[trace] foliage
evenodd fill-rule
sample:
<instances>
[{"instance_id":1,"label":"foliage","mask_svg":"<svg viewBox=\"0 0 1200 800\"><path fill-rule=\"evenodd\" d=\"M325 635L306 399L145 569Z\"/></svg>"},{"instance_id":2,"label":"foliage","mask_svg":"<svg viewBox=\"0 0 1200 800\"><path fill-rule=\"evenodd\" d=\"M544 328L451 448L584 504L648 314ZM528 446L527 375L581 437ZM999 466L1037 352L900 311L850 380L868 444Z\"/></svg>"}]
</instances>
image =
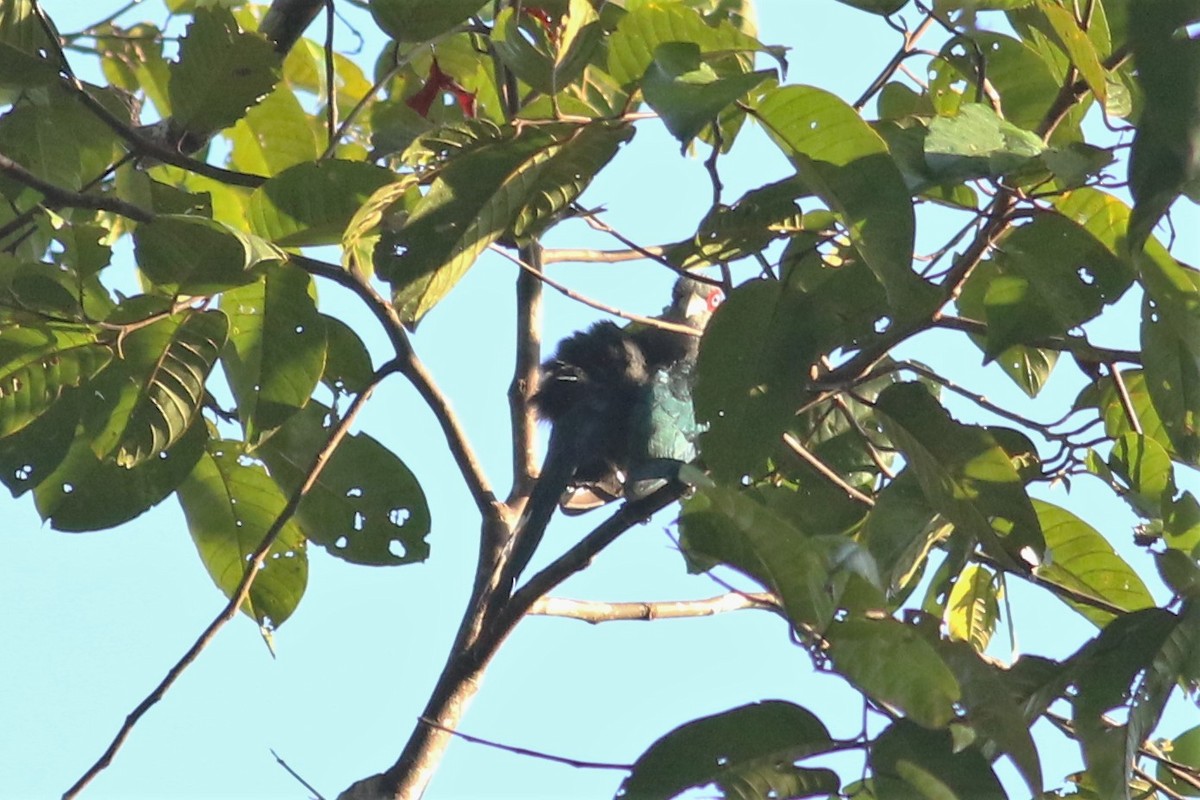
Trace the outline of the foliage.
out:
<instances>
[{"instance_id":1,"label":"foliage","mask_svg":"<svg viewBox=\"0 0 1200 800\"><path fill-rule=\"evenodd\" d=\"M1006 756L1035 796L1047 789L1031 726L1046 718L1079 743L1086 768L1077 796L1121 799L1141 790L1152 756L1163 796L1195 795L1200 779L1196 730L1171 743L1147 741L1172 694L1200 683L1200 504L1176 476L1200 463L1200 275L1157 237L1177 198L1200 199L1200 0L937 0L847 0L871 26L921 18L866 92L853 102L788 75L785 51L756 29L750 0L547 0L519 2L376 0L368 8L388 40L369 74L347 57L258 31L265 8L234 3L168 3L186 22L177 50L151 22L123 28L114 19L64 41L34 0L15 0L0 14L0 480L60 531L115 528L174 495L212 580L268 633L295 612L306 588L310 542L355 565L403 565L425 560L433 527L422 481L370 434L346 435L354 414L380 380L400 373L429 404L482 514L483 556L466 620L434 698L448 721L508 632L535 601L648 510L633 503L512 596L488 577L503 572L505 536L533 477L529 425L513 428L518 474L509 508L492 495L446 402L417 358L412 333L489 249L504 248L524 264L517 301L535 318L543 235L574 216L604 222L577 200L642 125L663 125L685 152L707 152L715 198L692 239L633 249L667 269L718 269L729 294L701 342L696 393L705 476L683 505L680 540L692 570L729 567L759 584L817 665L843 677L882 721L845 742L807 709L775 699L694 720L664 735L632 767L621 796L658 799L712 784L720 797L1005 797L994 763ZM1064 660L996 658L1006 590L1014 581L1031 583L1099 629ZM1162 606L1110 543L1118 537L1035 495L1044 484L1096 478L1143 518L1138 544L1151 550L1173 597ZM1034 401L1049 425L999 407L895 350L934 329L964 339ZM762 128L795 169L733 201L721 196L719 165L753 125ZM418 794L447 737L419 726L406 767L356 783L346 798ZM345 286L387 332L394 352L375 362L352 324L321 312L319 283ZM1120 351L1092 344L1090 325L1130 296L1141 301L1140 346ZM1084 387L1070 409L1039 397L1052 373L1073 370ZM810 760L844 750L859 753L863 782ZM130 242L137 293L118 293L116 248ZM949 217L961 228L924 257L917 247ZM80 82L70 64L87 57L107 85ZM1132 136L1132 152L1098 128L1099 117ZM528 419L530 386L513 395L514 420ZM340 264L318 260L310 247L340 246ZM525 349L517 361L522 381L536 366ZM163 121L141 128L140 105ZM942 32L940 50L917 44Z\"/></svg>"}]
</instances>

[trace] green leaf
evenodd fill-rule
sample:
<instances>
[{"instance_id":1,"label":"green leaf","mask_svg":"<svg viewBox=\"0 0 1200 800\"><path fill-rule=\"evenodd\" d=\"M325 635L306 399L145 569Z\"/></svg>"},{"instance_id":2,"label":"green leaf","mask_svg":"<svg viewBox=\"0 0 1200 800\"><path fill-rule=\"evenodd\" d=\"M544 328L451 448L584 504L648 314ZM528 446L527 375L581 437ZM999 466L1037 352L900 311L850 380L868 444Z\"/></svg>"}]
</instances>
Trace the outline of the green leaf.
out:
<instances>
[{"instance_id":1,"label":"green leaf","mask_svg":"<svg viewBox=\"0 0 1200 800\"><path fill-rule=\"evenodd\" d=\"M117 465L130 468L154 458L174 445L190 428L198 417L205 392L205 382L228 336L228 319L217 310L201 311L190 310L165 316L146 325L137 325L122 339L118 356L95 381L96 391L87 426L94 434L92 449L100 458L114 453ZM131 304L117 313L133 312Z\"/></svg>"},{"instance_id":2,"label":"green leaf","mask_svg":"<svg viewBox=\"0 0 1200 800\"><path fill-rule=\"evenodd\" d=\"M752 36L741 31L726 18L712 26L695 10L682 3L639 3L625 14L607 41L608 72L624 89L633 90L654 60L657 47L666 42L685 42L697 44L704 54L721 53L743 71L748 71L751 59L748 54L770 50ZM731 64L728 69L736 68Z\"/></svg>"},{"instance_id":3,"label":"green leaf","mask_svg":"<svg viewBox=\"0 0 1200 800\"><path fill-rule=\"evenodd\" d=\"M960 573L951 590L946 610L945 619L949 639L967 642L979 653L985 652L998 623L1000 615L999 600L1003 591L995 585L996 577L991 571L978 565L970 564Z\"/></svg>"},{"instance_id":4,"label":"green leaf","mask_svg":"<svg viewBox=\"0 0 1200 800\"><path fill-rule=\"evenodd\" d=\"M943 46L940 59L931 67L930 89L940 114L957 107L962 98L984 98L987 94L977 95L981 58L985 67L983 72L989 85L988 90L999 97L1004 119L1022 130L1035 132L1058 94L1060 83L1045 60L1027 44L1006 35L974 30L969 38L955 37ZM959 79L967 84L960 95L953 86ZM1060 127L1068 133L1072 124L1070 119ZM947 108L947 99L953 103Z\"/></svg>"},{"instance_id":5,"label":"green leaf","mask_svg":"<svg viewBox=\"0 0 1200 800\"><path fill-rule=\"evenodd\" d=\"M885 16L888 16L897 12L907 4L908 0L838 0L844 4L868 12Z\"/></svg>"},{"instance_id":6,"label":"green leaf","mask_svg":"<svg viewBox=\"0 0 1200 800\"><path fill-rule=\"evenodd\" d=\"M887 617L852 619L833 623L825 633L829 655L837 672L866 694L876 700L898 708L914 721L926 727L943 727L955 717L954 705L962 696L957 680L933 647L916 628Z\"/></svg>"},{"instance_id":7,"label":"green leaf","mask_svg":"<svg viewBox=\"0 0 1200 800\"><path fill-rule=\"evenodd\" d=\"M0 438L0 480L16 498L41 484L63 460L73 443L81 412L79 400L83 393L75 393L54 404L34 421L17 432Z\"/></svg>"},{"instance_id":8,"label":"green leaf","mask_svg":"<svg viewBox=\"0 0 1200 800\"><path fill-rule=\"evenodd\" d=\"M487 132L481 125L469 129L480 138L450 152L436 179L398 229L383 236L375 253L375 266L381 277L394 285L393 300L406 324L414 325L446 295L489 245L520 223L522 233L532 225L547 225L542 215L563 208L585 188L598 168L615 154L618 145L632 135L632 129L624 125L592 126L555 125ZM585 173L576 171L581 156L593 168Z\"/></svg>"},{"instance_id":9,"label":"green leaf","mask_svg":"<svg viewBox=\"0 0 1200 800\"><path fill-rule=\"evenodd\" d=\"M974 747L956 748L949 730L927 730L908 720L899 720L887 728L876 740L869 755L875 800L912 800L919 798L934 800L1006 800L1007 796L986 758Z\"/></svg>"},{"instance_id":10,"label":"green leaf","mask_svg":"<svg viewBox=\"0 0 1200 800\"><path fill-rule=\"evenodd\" d=\"M1034 506L1040 519L1050 558L1037 571L1039 578L1113 605L1127 612L1153 607L1154 600L1138 575L1114 550L1096 530L1067 510L1042 501L1035 501ZM1095 624L1104 625L1114 616L1103 610L1067 600L1070 606Z\"/></svg>"},{"instance_id":11,"label":"green leaf","mask_svg":"<svg viewBox=\"0 0 1200 800\"><path fill-rule=\"evenodd\" d=\"M1167 506L1175 494L1174 472L1169 455L1163 447L1152 439L1132 433L1128 433L1115 440L1107 463L1111 471L1121 478L1130 489L1125 498L1141 516L1153 519L1162 517Z\"/></svg>"},{"instance_id":12,"label":"green leaf","mask_svg":"<svg viewBox=\"0 0 1200 800\"><path fill-rule=\"evenodd\" d=\"M1043 776L1040 761L1029 727L1038 715L1026 713L1024 692L1019 673L1011 669L1001 669L967 644L941 641L938 645L938 652L956 677L962 690L962 704L966 710L966 721L981 740L980 745L983 752L990 746L1009 756L1034 796L1039 796L1043 788ZM1016 664L1031 664L1031 657L1023 656Z\"/></svg>"},{"instance_id":13,"label":"green leaf","mask_svg":"<svg viewBox=\"0 0 1200 800\"><path fill-rule=\"evenodd\" d=\"M1200 43L1189 35L1187 26L1197 18L1200 7L1190 0L1153 0L1145 3L1142 11L1130 15L1130 43L1137 68L1136 76L1144 97L1144 106L1134 139L1129 165L1129 184L1135 203L1130 223L1130 248L1135 252L1140 249L1161 217L1182 192L1197 193L1196 181L1200 176Z\"/></svg>"},{"instance_id":14,"label":"green leaf","mask_svg":"<svg viewBox=\"0 0 1200 800\"><path fill-rule=\"evenodd\" d=\"M27 95L0 118L0 152L40 178L56 186L73 191L78 190L104 173L123 153L119 140L110 128L63 86L57 83ZM121 102L117 91L84 87L89 94L122 122L129 122L129 111ZM39 252L33 258L40 258L43 253Z\"/></svg>"},{"instance_id":15,"label":"green leaf","mask_svg":"<svg viewBox=\"0 0 1200 800\"><path fill-rule=\"evenodd\" d=\"M954 115L935 117L930 123L924 142L925 160L937 182L961 181L973 178L1006 175L1029 163L1047 149L1039 137L1001 118L990 106L974 103L963 103Z\"/></svg>"},{"instance_id":16,"label":"green leaf","mask_svg":"<svg viewBox=\"0 0 1200 800\"><path fill-rule=\"evenodd\" d=\"M254 106L224 135L230 141L230 164L234 169L261 175L277 175L287 168L317 160L323 149L323 133L319 125L305 110L295 92L287 86L280 85ZM244 196L244 190L239 190L239 197Z\"/></svg>"},{"instance_id":17,"label":"green leaf","mask_svg":"<svg viewBox=\"0 0 1200 800\"><path fill-rule=\"evenodd\" d=\"M333 391L357 394L365 390L370 383L374 372L369 352L359 335L346 323L335 317L322 314L322 321L326 330L327 351L324 370L320 379Z\"/></svg>"},{"instance_id":18,"label":"green leaf","mask_svg":"<svg viewBox=\"0 0 1200 800\"><path fill-rule=\"evenodd\" d=\"M324 547L331 555L352 563L387 566L423 561L429 556L429 545L424 541L431 528L430 512L423 491L408 467L375 439L362 432L345 436L299 507L295 520L310 542ZM268 466L272 477L289 495L301 485L316 453L326 445L333 422L330 409L314 399L254 451Z\"/></svg>"},{"instance_id":19,"label":"green leaf","mask_svg":"<svg viewBox=\"0 0 1200 800\"><path fill-rule=\"evenodd\" d=\"M865 543L878 564L889 594L898 593L915 581L920 575L930 549L946 534L942 527L934 524L937 515L927 500L914 471L907 468L878 493L875 504L867 518L863 535Z\"/></svg>"},{"instance_id":20,"label":"green leaf","mask_svg":"<svg viewBox=\"0 0 1200 800\"><path fill-rule=\"evenodd\" d=\"M1088 87L1101 103L1107 103L1108 82L1105 69L1101 61L1101 55L1089 36L1089 32L1084 30L1072 12L1052 0L1039 0L1038 9L1045 17L1054 34L1058 44L1069 57L1072 65L1076 68Z\"/></svg>"},{"instance_id":21,"label":"green leaf","mask_svg":"<svg viewBox=\"0 0 1200 800\"><path fill-rule=\"evenodd\" d=\"M250 556L258 547L285 507L286 497L261 466L242 455L240 442L213 441L179 490L179 497L193 541L210 576L226 597L230 597L242 579ZM295 521L288 521L271 547L241 610L265 628L273 630L289 618L303 595L307 581L308 566L305 540Z\"/></svg>"},{"instance_id":22,"label":"green leaf","mask_svg":"<svg viewBox=\"0 0 1200 800\"><path fill-rule=\"evenodd\" d=\"M667 128L685 147L707 125L713 122L724 109L774 74L773 69L722 76L702 58L700 46L693 42L667 42L659 45L643 79L642 90L647 103L659 114Z\"/></svg>"},{"instance_id":23,"label":"green leaf","mask_svg":"<svg viewBox=\"0 0 1200 800\"><path fill-rule=\"evenodd\" d=\"M24 428L51 408L66 390L81 385L96 375L112 360L113 352L109 346L99 343L95 332L87 327L50 323L31 325L6 325L0 328L0 438L6 437Z\"/></svg>"},{"instance_id":24,"label":"green leaf","mask_svg":"<svg viewBox=\"0 0 1200 800\"><path fill-rule=\"evenodd\" d=\"M1031 564L1041 563L1045 547L1039 522L1022 482L1007 453L997 443L993 436L981 427L957 423L921 384L905 383L887 388L876 401L883 429L904 454L915 473L931 506L955 524L956 533L979 542L988 553L1010 567L1025 573Z\"/></svg>"},{"instance_id":25,"label":"green leaf","mask_svg":"<svg viewBox=\"0 0 1200 800\"><path fill-rule=\"evenodd\" d=\"M1156 565L1159 575L1175 596L1193 599L1200 598L1200 567L1195 559L1176 549L1167 549L1166 551L1154 553Z\"/></svg>"},{"instance_id":26,"label":"green leaf","mask_svg":"<svg viewBox=\"0 0 1200 800\"><path fill-rule=\"evenodd\" d=\"M209 6L197 10L180 44L179 61L172 69L168 90L174 123L184 130L204 133L217 131L229 127L272 89L278 79L280 59L272 43L260 34L241 32L233 16L227 9Z\"/></svg>"},{"instance_id":27,"label":"green leaf","mask_svg":"<svg viewBox=\"0 0 1200 800\"><path fill-rule=\"evenodd\" d=\"M1147 390L1175 453L1181 460L1193 465L1200 464L1200 344L1192 338L1193 316L1200 321L1200 315L1190 309L1182 309L1174 303L1160 304L1148 297L1143 300L1141 331L1141 340Z\"/></svg>"},{"instance_id":28,"label":"green leaf","mask_svg":"<svg viewBox=\"0 0 1200 800\"><path fill-rule=\"evenodd\" d=\"M1074 726L1081 744L1088 775L1095 784L1098 796L1104 800L1123 800L1127 798L1137 749L1153 728L1165 698L1160 681L1154 681L1155 691L1141 692L1137 676L1145 671L1153 672L1154 663L1178 623L1175 615L1160 609L1148 609L1112 620L1077 656L1076 693L1072 699ZM1116 724L1103 716L1127 707L1130 711L1128 724Z\"/></svg>"},{"instance_id":29,"label":"green leaf","mask_svg":"<svg viewBox=\"0 0 1200 800\"><path fill-rule=\"evenodd\" d=\"M1065 216L1053 213L1039 214L1028 224L1015 227L1002 238L993 261L997 267L984 296L988 327L987 355L994 356L1014 344L1028 344L1049 336L1062 336L1078 325L1095 317L1104 307L1117 301L1132 284L1135 274L1126 262L1118 258L1084 228Z\"/></svg>"},{"instance_id":30,"label":"green leaf","mask_svg":"<svg viewBox=\"0 0 1200 800\"><path fill-rule=\"evenodd\" d=\"M744 474L761 472L792 418L805 389L807 365L817 360L818 344L805 298L774 281L754 281L734 290L714 315L701 342L694 395L697 417L710 426L700 441L707 465L721 478L732 480ZM747 341L758 342L758 347L746 348Z\"/></svg>"},{"instance_id":31,"label":"green leaf","mask_svg":"<svg viewBox=\"0 0 1200 800\"><path fill-rule=\"evenodd\" d=\"M1194 771L1200 771L1200 725L1185 731L1169 740L1168 747L1164 747L1167 757L1173 762L1190 768ZM1179 779L1173 770L1159 761L1156 767L1156 778L1167 786L1171 790L1185 796L1192 797L1200 797L1200 790L1192 784Z\"/></svg>"},{"instance_id":32,"label":"green leaf","mask_svg":"<svg viewBox=\"0 0 1200 800\"><path fill-rule=\"evenodd\" d=\"M486 4L480 0L440 0L433 2L426 0L373 0L370 5L371 12L379 26L391 37L402 42L423 42L434 38L449 31L480 10Z\"/></svg>"},{"instance_id":33,"label":"green leaf","mask_svg":"<svg viewBox=\"0 0 1200 800\"><path fill-rule=\"evenodd\" d=\"M491 41L500 57L519 79L537 91L550 95L556 95L578 80L603 40L605 33L594 8L588 0L571 0L564 25L552 36L541 21L516 8L505 7L497 17Z\"/></svg>"},{"instance_id":34,"label":"green leaf","mask_svg":"<svg viewBox=\"0 0 1200 800\"><path fill-rule=\"evenodd\" d=\"M768 132L794 164L802 180L838 215L855 247L886 289L895 317L905 319L928 314L937 294L936 289L919 278L911 269L915 223L908 190L883 141L850 105L834 95L812 86L787 86L768 93L756 112Z\"/></svg>"},{"instance_id":35,"label":"green leaf","mask_svg":"<svg viewBox=\"0 0 1200 800\"><path fill-rule=\"evenodd\" d=\"M1102 377L1094 385L1084 388L1076 402L1076 408L1093 407L1098 409L1105 424L1105 435L1113 439L1135 430L1128 417L1122 395L1126 395L1133 413L1137 419L1142 433L1155 441L1175 455L1175 450L1153 403L1148 387L1145 373L1139 369L1128 369L1120 372L1123 391L1119 391L1110 377Z\"/></svg>"},{"instance_id":36,"label":"green leaf","mask_svg":"<svg viewBox=\"0 0 1200 800\"><path fill-rule=\"evenodd\" d=\"M852 540L838 535L807 536L772 510L740 492L714 485L703 489L685 504L680 523L683 545L691 560L724 562L757 580L779 596L790 619L797 624L822 629L828 624L837 608L850 604L843 594L853 577L855 595L864 605L876 607L882 604L877 569L869 554Z\"/></svg>"},{"instance_id":37,"label":"green leaf","mask_svg":"<svg viewBox=\"0 0 1200 800\"><path fill-rule=\"evenodd\" d=\"M160 502L178 488L194 467L203 452L208 435L205 423L197 417L169 448L131 468L119 465L113 457L101 459L94 453L85 431L77 430L78 410L73 417L62 421L69 435L79 434L50 474L36 486L34 497L39 514L58 530L73 532L108 530L133 519Z\"/></svg>"},{"instance_id":38,"label":"green leaf","mask_svg":"<svg viewBox=\"0 0 1200 800\"><path fill-rule=\"evenodd\" d=\"M392 171L361 162L326 160L299 164L270 179L250 196L248 211L248 219L252 232L283 247L309 246L338 243L347 224L365 201L377 190L393 181Z\"/></svg>"},{"instance_id":39,"label":"green leaf","mask_svg":"<svg viewBox=\"0 0 1200 800\"><path fill-rule=\"evenodd\" d=\"M622 800L669 800L688 789L715 783L728 800L754 800L767 797L803 797L836 793L841 784L836 774L828 770L799 768L792 763L801 758L833 749L835 745L823 723L808 710L783 701L764 701L692 721L679 727L657 740L635 763L616 796Z\"/></svg>"},{"instance_id":40,"label":"green leaf","mask_svg":"<svg viewBox=\"0 0 1200 800\"><path fill-rule=\"evenodd\" d=\"M222 362L237 403L239 417L245 429L247 441L254 442L281 425L307 403L324 370L326 355L326 335L322 317L311 294L312 280L308 274L294 266L283 264L268 268L257 283L224 293L220 305L229 317L231 346L226 349Z\"/></svg>"},{"instance_id":41,"label":"green leaf","mask_svg":"<svg viewBox=\"0 0 1200 800\"><path fill-rule=\"evenodd\" d=\"M163 215L151 223L139 225L134 234L135 253L139 268L151 281L168 293L200 295L212 294L255 281L257 276L249 270L265 259L279 259L282 255L259 240L222 223L202 217Z\"/></svg>"}]
</instances>

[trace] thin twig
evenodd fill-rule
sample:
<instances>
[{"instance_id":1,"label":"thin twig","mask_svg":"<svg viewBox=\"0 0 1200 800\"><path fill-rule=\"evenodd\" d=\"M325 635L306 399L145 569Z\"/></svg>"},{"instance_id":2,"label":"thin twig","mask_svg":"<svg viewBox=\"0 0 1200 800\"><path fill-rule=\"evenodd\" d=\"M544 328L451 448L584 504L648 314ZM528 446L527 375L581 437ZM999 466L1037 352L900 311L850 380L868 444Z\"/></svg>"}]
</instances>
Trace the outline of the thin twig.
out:
<instances>
[{"instance_id":1,"label":"thin twig","mask_svg":"<svg viewBox=\"0 0 1200 800\"><path fill-rule=\"evenodd\" d=\"M773 594L764 592L754 593L730 592L705 599L673 601L619 602L587 601L546 596L540 598L529 608L528 615L569 618L593 624L616 621L651 621L665 619L697 618L743 610L761 610L778 611L781 603Z\"/></svg>"},{"instance_id":2,"label":"thin twig","mask_svg":"<svg viewBox=\"0 0 1200 800\"><path fill-rule=\"evenodd\" d=\"M537 389L541 344L542 314L542 270L540 245L536 242L522 249L520 262L531 266L533 270L522 270L518 275L516 283L516 300L517 320L514 370L508 393L512 431L513 480L508 503L511 507L519 498L527 497L533 486L536 467L536 416L533 409L532 398Z\"/></svg>"},{"instance_id":3,"label":"thin twig","mask_svg":"<svg viewBox=\"0 0 1200 800\"><path fill-rule=\"evenodd\" d=\"M875 500L851 485L839 474L809 451L799 440L795 435L789 432L784 434L784 441L793 452L821 475L847 494L851 498L866 506L875 507Z\"/></svg>"},{"instance_id":4,"label":"thin twig","mask_svg":"<svg viewBox=\"0 0 1200 800\"><path fill-rule=\"evenodd\" d=\"M574 759L544 752L506 744L470 735L442 725L434 720L422 716L419 719L420 723L440 730L471 743L485 746L522 756L526 756L583 769L600 769L604 770L629 771L633 768L631 764L619 764L607 762L596 762Z\"/></svg>"},{"instance_id":5,"label":"thin twig","mask_svg":"<svg viewBox=\"0 0 1200 800\"><path fill-rule=\"evenodd\" d=\"M286 762L277 752L271 749L270 752L280 766L310 792L314 795L315 800L324 800L323 795L302 777L292 768Z\"/></svg>"},{"instance_id":6,"label":"thin twig","mask_svg":"<svg viewBox=\"0 0 1200 800\"><path fill-rule=\"evenodd\" d=\"M664 330L696 337L702 336L702 332L694 328L684 325L635 314L605 304L580 294L549 277L532 265L520 258L513 255L503 248L493 244L488 247L518 266L524 271L536 276L538 280L569 298L592 308L617 317Z\"/></svg>"},{"instance_id":7,"label":"thin twig","mask_svg":"<svg viewBox=\"0 0 1200 800\"><path fill-rule=\"evenodd\" d=\"M373 377L371 384L353 400L345 415L331 431L326 443L314 456L305 473L307 477L291 495L247 561L241 580L226 605L149 695L128 715L105 752L63 795L63 800L75 797L102 771L109 766L139 720L160 700L183 673L201 654L225 625L235 617L249 596L251 588L275 542L323 471L333 453L347 434L356 417L379 383L390 374L400 371L403 365L399 360L393 360L382 366Z\"/></svg>"},{"instance_id":8,"label":"thin twig","mask_svg":"<svg viewBox=\"0 0 1200 800\"><path fill-rule=\"evenodd\" d=\"M576 249L565 248L559 249L544 249L542 256L542 264L571 262L578 263L618 263L641 260L651 257L663 257L668 250L667 246L653 245L644 247L639 250L632 249L616 250Z\"/></svg>"},{"instance_id":9,"label":"thin twig","mask_svg":"<svg viewBox=\"0 0 1200 800\"><path fill-rule=\"evenodd\" d=\"M326 115L328 138L327 149L335 148L338 125L337 114L337 95L335 62L333 50L336 18L333 0L326 0L325 4L326 14L326 34L324 47L327 111Z\"/></svg>"},{"instance_id":10,"label":"thin twig","mask_svg":"<svg viewBox=\"0 0 1200 800\"><path fill-rule=\"evenodd\" d=\"M1107 367L1118 397L1120 404L1133 432L1139 435L1143 435L1143 429L1131 397L1120 372L1115 365L1110 363Z\"/></svg>"}]
</instances>

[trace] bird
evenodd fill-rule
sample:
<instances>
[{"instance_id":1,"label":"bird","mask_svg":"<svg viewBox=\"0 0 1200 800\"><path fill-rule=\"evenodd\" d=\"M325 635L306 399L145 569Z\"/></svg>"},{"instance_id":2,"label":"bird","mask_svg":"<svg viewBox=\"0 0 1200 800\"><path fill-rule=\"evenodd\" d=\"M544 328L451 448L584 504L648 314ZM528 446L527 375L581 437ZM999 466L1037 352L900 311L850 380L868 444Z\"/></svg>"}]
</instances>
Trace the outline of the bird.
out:
<instances>
[{"instance_id":1,"label":"bird","mask_svg":"<svg viewBox=\"0 0 1200 800\"><path fill-rule=\"evenodd\" d=\"M552 426L543 467L521 517L514 527L508 571L515 582L531 559L557 507L569 514L581 513L625 496L633 500L648 495L677 475L679 465L696 459L696 441L701 431L692 409L691 390L700 337L643 323L622 327L604 320L561 340L552 357L542 364L539 388L531 400L538 417ZM724 295L718 286L683 275L673 286L672 301L656 319L702 332Z\"/></svg>"}]
</instances>

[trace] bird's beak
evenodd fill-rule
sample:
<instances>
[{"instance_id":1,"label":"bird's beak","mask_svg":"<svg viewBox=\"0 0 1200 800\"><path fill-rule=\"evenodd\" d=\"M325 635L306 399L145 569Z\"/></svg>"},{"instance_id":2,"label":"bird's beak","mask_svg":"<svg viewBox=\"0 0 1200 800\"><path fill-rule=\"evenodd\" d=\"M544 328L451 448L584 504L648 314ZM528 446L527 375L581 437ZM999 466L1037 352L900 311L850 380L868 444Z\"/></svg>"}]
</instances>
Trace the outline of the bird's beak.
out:
<instances>
[{"instance_id":1,"label":"bird's beak","mask_svg":"<svg viewBox=\"0 0 1200 800\"><path fill-rule=\"evenodd\" d=\"M692 294L689 298L685 310L685 319L692 319L707 314L709 310L706 298L698 294Z\"/></svg>"}]
</instances>

